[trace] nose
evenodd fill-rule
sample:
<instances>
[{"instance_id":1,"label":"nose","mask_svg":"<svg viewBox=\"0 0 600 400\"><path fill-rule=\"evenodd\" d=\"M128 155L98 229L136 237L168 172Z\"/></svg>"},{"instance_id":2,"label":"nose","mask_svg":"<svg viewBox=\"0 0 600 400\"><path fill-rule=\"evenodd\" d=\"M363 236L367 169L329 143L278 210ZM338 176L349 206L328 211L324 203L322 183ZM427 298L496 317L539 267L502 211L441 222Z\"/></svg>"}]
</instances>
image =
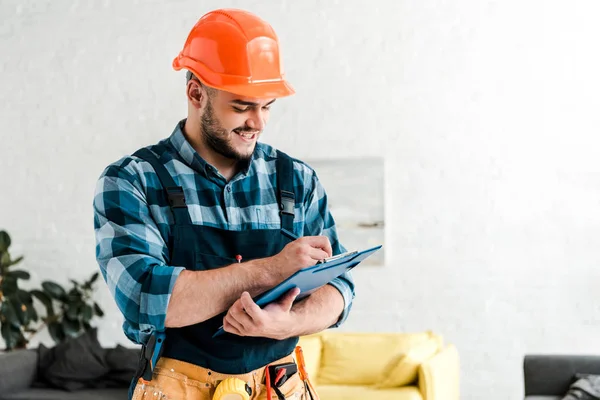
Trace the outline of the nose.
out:
<instances>
[{"instance_id":1,"label":"nose","mask_svg":"<svg viewBox=\"0 0 600 400\"><path fill-rule=\"evenodd\" d=\"M252 129L253 129L257 131L262 131L264 128L266 124L266 113L259 109L258 110L254 110L249 116L248 120L246 121L246 125Z\"/></svg>"}]
</instances>

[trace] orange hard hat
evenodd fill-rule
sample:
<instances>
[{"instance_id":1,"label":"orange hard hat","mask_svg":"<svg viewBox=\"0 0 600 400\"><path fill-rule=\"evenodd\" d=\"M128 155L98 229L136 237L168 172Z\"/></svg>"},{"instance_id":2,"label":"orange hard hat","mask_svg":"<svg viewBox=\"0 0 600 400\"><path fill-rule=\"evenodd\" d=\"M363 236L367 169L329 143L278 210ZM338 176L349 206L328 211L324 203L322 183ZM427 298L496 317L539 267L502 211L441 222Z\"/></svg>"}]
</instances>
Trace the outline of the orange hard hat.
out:
<instances>
[{"instance_id":1,"label":"orange hard hat","mask_svg":"<svg viewBox=\"0 0 600 400\"><path fill-rule=\"evenodd\" d=\"M173 68L177 70L186 69L192 72L207 86L244 96L259 98L274 98L287 96L296 93L291 85L285 80L280 56L278 39L273 29L269 24L250 12L234 9L219 9L210 12L201 17L190 32L182 50L173 61Z\"/></svg>"}]
</instances>

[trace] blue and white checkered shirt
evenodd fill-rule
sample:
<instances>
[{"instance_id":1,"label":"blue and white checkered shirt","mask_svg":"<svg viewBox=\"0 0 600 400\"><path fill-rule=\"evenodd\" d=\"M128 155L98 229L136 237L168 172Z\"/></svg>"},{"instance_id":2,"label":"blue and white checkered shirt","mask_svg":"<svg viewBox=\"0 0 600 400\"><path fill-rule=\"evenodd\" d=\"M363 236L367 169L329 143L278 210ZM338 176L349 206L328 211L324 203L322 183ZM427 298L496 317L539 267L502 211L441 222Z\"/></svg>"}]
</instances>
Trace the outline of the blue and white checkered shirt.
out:
<instances>
[{"instance_id":1,"label":"blue and white checkered shirt","mask_svg":"<svg viewBox=\"0 0 600 400\"><path fill-rule=\"evenodd\" d=\"M167 243L174 220L169 206L161 194L162 185L150 164L134 156L126 156L106 167L98 180L93 203L97 261L108 287L125 319L123 326L126 336L135 343L145 343L155 330L164 331L167 307L175 281L184 267L171 265ZM204 161L186 139L182 131L184 120L179 123L170 137L159 142L159 148L166 151L166 167L176 183L183 187L192 223L236 231L252 229L279 229L281 225L278 201L276 197L276 150L266 144L258 143L249 166L227 182L214 167ZM301 161L294 160L294 182L296 201L294 221L294 233L299 236L326 235L331 242L334 255L346 251L338 240L334 221L328 209L326 193L313 169ZM350 274L346 273L330 283L343 294L345 309L334 328L346 320L354 298L354 283ZM230 191L230 196L222 196L225 190Z\"/></svg>"}]
</instances>

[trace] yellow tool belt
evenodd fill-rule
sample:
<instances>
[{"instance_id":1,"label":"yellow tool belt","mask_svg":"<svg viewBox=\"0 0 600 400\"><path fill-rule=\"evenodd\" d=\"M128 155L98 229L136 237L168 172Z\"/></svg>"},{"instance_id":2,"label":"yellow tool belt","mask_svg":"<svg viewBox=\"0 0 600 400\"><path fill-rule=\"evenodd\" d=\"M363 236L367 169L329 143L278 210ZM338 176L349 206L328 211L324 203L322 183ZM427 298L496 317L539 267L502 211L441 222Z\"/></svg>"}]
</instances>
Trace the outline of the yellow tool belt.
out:
<instances>
[{"instance_id":1,"label":"yellow tool belt","mask_svg":"<svg viewBox=\"0 0 600 400\"><path fill-rule=\"evenodd\" d=\"M230 400L267 399L265 380L265 367L243 374L234 375L221 373L202 367L170 358L162 357L158 362L153 373L152 380L146 383L140 382L135 387L132 400L148 399L157 400L175 399L190 400ZM305 396L305 386L298 373L297 373L282 384L278 389L285 398L304 399L311 399ZM290 355L271 363L275 365L290 363L295 363L294 357Z\"/></svg>"}]
</instances>

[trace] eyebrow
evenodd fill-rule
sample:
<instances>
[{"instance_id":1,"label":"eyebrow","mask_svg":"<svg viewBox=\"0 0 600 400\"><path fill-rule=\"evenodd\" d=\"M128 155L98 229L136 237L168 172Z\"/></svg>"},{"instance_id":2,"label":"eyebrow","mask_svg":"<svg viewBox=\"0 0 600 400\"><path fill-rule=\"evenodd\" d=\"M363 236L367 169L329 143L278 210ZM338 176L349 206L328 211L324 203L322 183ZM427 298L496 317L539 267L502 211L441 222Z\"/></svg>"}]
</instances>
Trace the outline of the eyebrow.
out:
<instances>
[{"instance_id":1,"label":"eyebrow","mask_svg":"<svg viewBox=\"0 0 600 400\"><path fill-rule=\"evenodd\" d=\"M230 102L230 103L239 105L244 106L255 107L259 105L258 103L248 101L238 100L240 99L236 99L231 101ZM272 104L277 100L275 99L274 99L265 105L266 106L268 106Z\"/></svg>"}]
</instances>

